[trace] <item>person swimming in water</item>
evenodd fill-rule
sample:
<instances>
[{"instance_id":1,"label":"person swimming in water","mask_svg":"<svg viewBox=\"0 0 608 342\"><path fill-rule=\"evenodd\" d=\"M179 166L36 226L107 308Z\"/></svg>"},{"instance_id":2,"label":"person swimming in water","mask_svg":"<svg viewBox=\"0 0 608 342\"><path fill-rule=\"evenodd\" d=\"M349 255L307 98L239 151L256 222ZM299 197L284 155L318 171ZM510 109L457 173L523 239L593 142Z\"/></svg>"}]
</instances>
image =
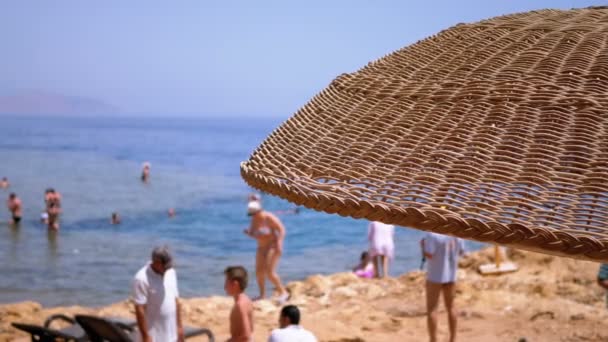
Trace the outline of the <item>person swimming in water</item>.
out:
<instances>
[{"instance_id":1,"label":"person swimming in water","mask_svg":"<svg viewBox=\"0 0 608 342\"><path fill-rule=\"evenodd\" d=\"M279 215L295 215L299 214L300 210L299 207L295 206L297 207L289 208L291 209L273 211L274 214Z\"/></svg>"},{"instance_id":2,"label":"person swimming in water","mask_svg":"<svg viewBox=\"0 0 608 342\"><path fill-rule=\"evenodd\" d=\"M118 213L117 212L113 212L111 216L111 223L112 225L116 225L121 223L121 219Z\"/></svg>"},{"instance_id":3,"label":"person swimming in water","mask_svg":"<svg viewBox=\"0 0 608 342\"><path fill-rule=\"evenodd\" d=\"M265 296L265 286L266 276L272 282L276 289L278 297L278 301L281 305L288 299L289 295L282 283L277 271L278 264L283 252L283 243L285 236L285 228L279 219L272 213L264 211L259 201L249 201L247 211L251 219L250 227L243 232L257 241L256 262L256 277L260 293L258 299L263 299Z\"/></svg>"},{"instance_id":4,"label":"person swimming in water","mask_svg":"<svg viewBox=\"0 0 608 342\"><path fill-rule=\"evenodd\" d=\"M9 211L10 211L12 216L11 223L17 226L20 222L22 217L22 205L21 201L17 196L15 193L11 193L7 201L7 207Z\"/></svg>"},{"instance_id":5,"label":"person swimming in water","mask_svg":"<svg viewBox=\"0 0 608 342\"><path fill-rule=\"evenodd\" d=\"M0 189L6 189L10 186L10 182L9 184L7 177L3 177L0 181Z\"/></svg>"},{"instance_id":6,"label":"person swimming in water","mask_svg":"<svg viewBox=\"0 0 608 342\"><path fill-rule=\"evenodd\" d=\"M175 217L176 213L175 209L173 208L169 208L167 212L168 217L171 218Z\"/></svg>"},{"instance_id":7,"label":"person swimming in water","mask_svg":"<svg viewBox=\"0 0 608 342\"><path fill-rule=\"evenodd\" d=\"M145 162L143 165L143 167L141 177L141 181L145 183L146 183L149 181L150 175L150 167L151 167L149 162Z\"/></svg>"},{"instance_id":8,"label":"person swimming in water","mask_svg":"<svg viewBox=\"0 0 608 342\"><path fill-rule=\"evenodd\" d=\"M54 190L53 188L48 188L45 193L45 197L46 211L48 215L48 228L51 230L59 230L59 216L61 213L61 197L60 193Z\"/></svg>"}]
</instances>

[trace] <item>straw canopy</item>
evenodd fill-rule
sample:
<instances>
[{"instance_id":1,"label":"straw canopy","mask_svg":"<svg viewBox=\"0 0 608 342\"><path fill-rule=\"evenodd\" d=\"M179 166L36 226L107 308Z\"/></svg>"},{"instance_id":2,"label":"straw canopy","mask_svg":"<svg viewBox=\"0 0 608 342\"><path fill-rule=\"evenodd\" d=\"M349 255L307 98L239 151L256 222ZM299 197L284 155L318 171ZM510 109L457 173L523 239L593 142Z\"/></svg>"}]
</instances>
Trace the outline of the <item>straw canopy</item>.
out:
<instances>
[{"instance_id":1,"label":"straw canopy","mask_svg":"<svg viewBox=\"0 0 608 342\"><path fill-rule=\"evenodd\" d=\"M568 10L543 10L498 17L472 24L460 24L384 57L351 74L342 74L267 138L241 166L241 175L251 186L312 209L358 218L374 220L481 241L485 241L553 254L593 260L608 260L608 7Z\"/></svg>"}]
</instances>

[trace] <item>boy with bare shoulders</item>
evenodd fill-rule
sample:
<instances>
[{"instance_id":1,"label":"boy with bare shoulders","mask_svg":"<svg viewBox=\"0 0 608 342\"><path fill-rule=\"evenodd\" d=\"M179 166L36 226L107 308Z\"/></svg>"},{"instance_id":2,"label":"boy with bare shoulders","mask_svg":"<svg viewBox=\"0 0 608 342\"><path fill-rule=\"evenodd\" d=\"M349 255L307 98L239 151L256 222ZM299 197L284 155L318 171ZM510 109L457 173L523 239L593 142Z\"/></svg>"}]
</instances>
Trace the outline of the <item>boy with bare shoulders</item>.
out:
<instances>
[{"instance_id":1,"label":"boy with bare shoulders","mask_svg":"<svg viewBox=\"0 0 608 342\"><path fill-rule=\"evenodd\" d=\"M230 314L230 331L231 337L227 342L248 342L252 341L253 327L253 306L251 300L244 292L246 288L248 280L247 272L243 266L230 266L225 269L224 273L226 277L225 284L225 290L227 294L232 296L235 302Z\"/></svg>"}]
</instances>

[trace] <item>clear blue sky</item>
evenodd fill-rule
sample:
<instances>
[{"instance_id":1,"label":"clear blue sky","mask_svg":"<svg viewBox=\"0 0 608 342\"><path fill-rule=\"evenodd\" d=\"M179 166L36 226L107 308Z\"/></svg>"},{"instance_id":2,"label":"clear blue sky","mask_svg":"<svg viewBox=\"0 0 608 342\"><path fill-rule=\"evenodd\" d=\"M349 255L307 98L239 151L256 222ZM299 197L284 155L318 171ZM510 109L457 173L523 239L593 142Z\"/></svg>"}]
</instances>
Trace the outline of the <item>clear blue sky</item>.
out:
<instances>
[{"instance_id":1,"label":"clear blue sky","mask_svg":"<svg viewBox=\"0 0 608 342\"><path fill-rule=\"evenodd\" d=\"M0 93L21 89L38 89L101 99L122 108L125 112L144 115L149 114L263 116L288 117L340 73L356 71L368 62L460 22L472 22L498 15L544 8L567 8L600 5L602 1L492 0L363 1L359 0L255 1L158 1L144 0L66 1L0 0L0 41L2 45L0 68Z\"/></svg>"}]
</instances>

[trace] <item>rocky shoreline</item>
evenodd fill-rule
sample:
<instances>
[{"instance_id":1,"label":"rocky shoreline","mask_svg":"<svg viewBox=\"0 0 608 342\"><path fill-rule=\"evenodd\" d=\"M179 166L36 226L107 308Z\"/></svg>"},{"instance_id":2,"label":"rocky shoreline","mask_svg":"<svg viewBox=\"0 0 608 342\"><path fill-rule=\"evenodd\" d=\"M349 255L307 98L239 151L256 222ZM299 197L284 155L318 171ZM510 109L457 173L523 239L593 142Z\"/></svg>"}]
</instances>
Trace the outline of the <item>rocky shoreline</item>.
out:
<instances>
[{"instance_id":1,"label":"rocky shoreline","mask_svg":"<svg viewBox=\"0 0 608 342\"><path fill-rule=\"evenodd\" d=\"M519 265L519 272L498 276L481 276L477 271L477 266L491 261L492 249L486 249L471 254L460 261L457 303L460 313L458 339L464 341L517 341L524 337L527 341L607 341L608 334L603 324L608 317L603 291L596 283L596 276L599 265L596 263L515 250L511 252L511 259ZM298 305L302 310L304 326L313 331L320 341L427 341L423 271L415 271L393 278L374 280L358 278L349 272L325 276L315 275L304 280L290 283L287 287L291 293L290 303ZM34 302L0 305L0 341L29 341L28 336L13 328L11 322L41 324L50 314L61 313L69 315L81 313L109 316L133 317L133 306L126 300L105 307L91 308L77 306L46 308ZM211 328L219 342L228 338L227 316L232 303L229 297L212 296L203 298L188 298L183 300L183 317L186 324ZM255 303L255 341L266 341L269 332L276 327L280 307L268 299ZM440 340L447 340L447 320L442 307L440 319ZM202 338L187 341L206 341Z\"/></svg>"}]
</instances>

